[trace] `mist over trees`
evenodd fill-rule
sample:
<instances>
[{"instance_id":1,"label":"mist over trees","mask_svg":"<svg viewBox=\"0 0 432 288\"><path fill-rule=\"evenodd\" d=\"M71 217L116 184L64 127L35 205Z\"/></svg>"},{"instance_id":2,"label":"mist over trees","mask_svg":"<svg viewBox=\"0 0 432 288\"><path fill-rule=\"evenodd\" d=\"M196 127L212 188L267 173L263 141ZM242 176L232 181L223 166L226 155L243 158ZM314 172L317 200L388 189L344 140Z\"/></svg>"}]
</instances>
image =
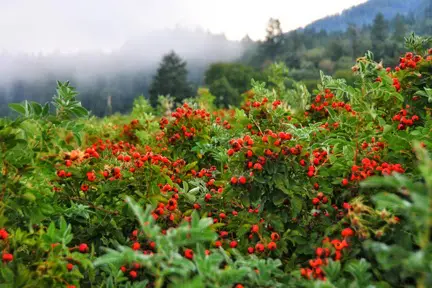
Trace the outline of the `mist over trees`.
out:
<instances>
[{"instance_id":1,"label":"mist over trees","mask_svg":"<svg viewBox=\"0 0 432 288\"><path fill-rule=\"evenodd\" d=\"M56 80L69 80L79 91L79 98L86 107L94 114L100 116L107 115L111 110L108 106L108 99L111 99L112 112L125 113L131 109L134 98L142 94L148 97L149 88L162 57L170 51L174 51L188 63L188 80L196 86L204 84L204 73L210 63L222 61L233 61L241 56L245 48L243 43L239 41L228 41L224 35L211 34L202 30L189 30L178 28L177 29L157 31L138 36L125 43L121 49L109 52L85 52L70 54L57 53L47 54L13 54L4 51L0 53L0 115L6 115L10 112L6 103L22 101L26 99L42 102L49 101L55 92Z\"/></svg>"},{"instance_id":2,"label":"mist over trees","mask_svg":"<svg viewBox=\"0 0 432 288\"><path fill-rule=\"evenodd\" d=\"M170 53L164 56L155 76L154 77L149 90L150 102L153 106L157 106L158 95L168 95L173 97L175 103L181 103L185 99L194 96L194 90L189 82L187 78L188 72L186 67L187 63L180 58L173 50Z\"/></svg>"},{"instance_id":3,"label":"mist over trees","mask_svg":"<svg viewBox=\"0 0 432 288\"><path fill-rule=\"evenodd\" d=\"M432 0L371 0L345 11L339 15L330 16L314 22L304 28L283 33L283 26L278 19L270 19L267 27L263 27L267 35L263 41L253 41L247 35L240 41L229 41L222 35L216 35L200 30L195 31L179 29L156 31L130 39L121 49L107 53L98 52L69 54L54 53L47 55L15 55L4 52L0 53L0 115L7 115L10 111L6 104L27 99L45 103L52 97L57 80L68 80L80 91L79 100L95 115L102 116L117 112L122 113L130 111L134 99L139 95L144 95L155 106L159 94L172 94L179 104L183 98L195 96L197 87L205 85L215 97L215 104L221 107L237 106L242 99L238 96L250 88L250 79L266 80L266 69L272 62L283 62L288 68L290 77L305 84L310 89L316 85L320 70L327 74L344 78L349 82L355 81L350 70L356 58L369 50L373 52L376 60L383 61L385 66L397 65L399 55L403 50L403 40L411 31L421 35L432 35ZM171 56L166 58L171 50Z\"/></svg>"}]
</instances>

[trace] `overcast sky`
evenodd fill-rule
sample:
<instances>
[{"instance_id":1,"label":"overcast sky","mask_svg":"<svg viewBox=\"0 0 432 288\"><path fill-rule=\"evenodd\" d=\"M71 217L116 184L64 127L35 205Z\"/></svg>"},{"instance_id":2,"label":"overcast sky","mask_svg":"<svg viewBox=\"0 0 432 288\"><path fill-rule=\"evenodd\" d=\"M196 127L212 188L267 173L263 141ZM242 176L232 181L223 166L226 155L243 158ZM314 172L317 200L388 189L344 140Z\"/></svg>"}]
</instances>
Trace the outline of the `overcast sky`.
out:
<instances>
[{"instance_id":1,"label":"overcast sky","mask_svg":"<svg viewBox=\"0 0 432 288\"><path fill-rule=\"evenodd\" d=\"M313 21L331 14L339 13L343 10L367 0L0 0L0 50L4 49L13 52L49 52L56 50L67 52L82 50L109 50L121 47L123 43L134 36L150 31L179 26L191 28L201 27L214 33L224 33L229 39L238 40L248 34L254 40L263 38L265 34L266 23L270 17L280 19L283 31L287 31L304 26Z\"/></svg>"}]
</instances>

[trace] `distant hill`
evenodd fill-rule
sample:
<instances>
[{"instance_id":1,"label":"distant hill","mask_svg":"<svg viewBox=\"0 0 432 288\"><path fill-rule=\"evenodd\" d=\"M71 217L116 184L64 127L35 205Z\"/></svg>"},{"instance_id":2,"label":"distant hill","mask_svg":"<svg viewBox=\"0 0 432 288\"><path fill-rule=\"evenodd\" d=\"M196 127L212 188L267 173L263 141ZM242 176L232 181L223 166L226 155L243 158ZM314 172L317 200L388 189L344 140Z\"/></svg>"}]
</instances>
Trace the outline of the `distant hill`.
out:
<instances>
[{"instance_id":1,"label":"distant hill","mask_svg":"<svg viewBox=\"0 0 432 288\"><path fill-rule=\"evenodd\" d=\"M372 0L345 10L339 14L328 16L313 22L305 27L305 29L315 29L316 31L325 30L329 32L345 30L348 26L348 24L355 24L359 27L371 24L377 13L382 13L386 19L390 19L399 14L406 16L410 15L414 16L419 15L422 7L432 0Z\"/></svg>"}]
</instances>

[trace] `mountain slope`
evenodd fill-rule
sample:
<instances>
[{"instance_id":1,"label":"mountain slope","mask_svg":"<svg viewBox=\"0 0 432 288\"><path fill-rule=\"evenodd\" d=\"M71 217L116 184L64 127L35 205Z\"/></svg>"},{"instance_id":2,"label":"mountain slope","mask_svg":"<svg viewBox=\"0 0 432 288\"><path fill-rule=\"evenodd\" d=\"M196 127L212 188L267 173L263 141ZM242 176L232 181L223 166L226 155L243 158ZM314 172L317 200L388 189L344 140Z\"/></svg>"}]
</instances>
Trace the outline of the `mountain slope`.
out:
<instances>
[{"instance_id":1,"label":"mountain slope","mask_svg":"<svg viewBox=\"0 0 432 288\"><path fill-rule=\"evenodd\" d=\"M305 29L314 29L319 32L322 29L330 32L333 31L338 31L345 30L350 23L360 26L371 24L377 13L383 13L386 19L394 18L398 13L405 16L410 14L414 15L418 15L421 10L421 7L426 5L429 0L371 0L367 2L345 10L342 13L326 17L313 22L305 27Z\"/></svg>"}]
</instances>

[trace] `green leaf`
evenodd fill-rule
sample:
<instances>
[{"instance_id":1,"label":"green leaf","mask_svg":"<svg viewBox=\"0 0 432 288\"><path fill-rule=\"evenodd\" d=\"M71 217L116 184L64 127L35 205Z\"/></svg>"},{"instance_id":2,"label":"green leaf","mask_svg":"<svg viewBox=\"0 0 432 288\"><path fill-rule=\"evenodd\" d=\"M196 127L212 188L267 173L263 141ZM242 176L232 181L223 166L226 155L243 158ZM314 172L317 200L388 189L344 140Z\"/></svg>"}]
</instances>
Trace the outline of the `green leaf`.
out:
<instances>
[{"instance_id":1,"label":"green leaf","mask_svg":"<svg viewBox=\"0 0 432 288\"><path fill-rule=\"evenodd\" d=\"M400 93L393 93L392 95L396 97L399 101L403 102L404 100L403 94L402 96Z\"/></svg>"},{"instance_id":2,"label":"green leaf","mask_svg":"<svg viewBox=\"0 0 432 288\"><path fill-rule=\"evenodd\" d=\"M51 242L49 243L53 243L52 240L53 242L55 238L55 234L56 230L54 222L51 222L47 230L47 233L43 236L45 236L49 239L46 239Z\"/></svg>"},{"instance_id":3,"label":"green leaf","mask_svg":"<svg viewBox=\"0 0 432 288\"><path fill-rule=\"evenodd\" d=\"M188 201L192 203L194 203L196 200L196 196L194 194L190 193L184 193L185 199L186 197Z\"/></svg>"},{"instance_id":4,"label":"green leaf","mask_svg":"<svg viewBox=\"0 0 432 288\"><path fill-rule=\"evenodd\" d=\"M404 209L411 207L411 203L405 200L404 200L395 194L382 192L372 197L373 201L376 203L377 209L390 209L393 211Z\"/></svg>"},{"instance_id":5,"label":"green leaf","mask_svg":"<svg viewBox=\"0 0 432 288\"><path fill-rule=\"evenodd\" d=\"M43 106L41 114L42 118L43 117L48 115L49 111L49 103L47 103Z\"/></svg>"},{"instance_id":6,"label":"green leaf","mask_svg":"<svg viewBox=\"0 0 432 288\"><path fill-rule=\"evenodd\" d=\"M204 282L201 276L199 275L196 276L190 280L183 281L179 283L172 284L168 287L173 288L201 288L205 287Z\"/></svg>"},{"instance_id":7,"label":"green leaf","mask_svg":"<svg viewBox=\"0 0 432 288\"><path fill-rule=\"evenodd\" d=\"M34 194L30 192L25 192L27 193L24 193L22 197L27 200L33 202L37 199L36 198Z\"/></svg>"},{"instance_id":8,"label":"green leaf","mask_svg":"<svg viewBox=\"0 0 432 288\"><path fill-rule=\"evenodd\" d=\"M31 103L32 109L34 113L34 114L39 115L40 115L42 111L42 107L41 104L40 104L36 102L32 101Z\"/></svg>"},{"instance_id":9,"label":"green leaf","mask_svg":"<svg viewBox=\"0 0 432 288\"><path fill-rule=\"evenodd\" d=\"M281 206L285 200L286 199L286 195L281 193L280 193L273 195L272 200L274 205L279 206Z\"/></svg>"},{"instance_id":10,"label":"green leaf","mask_svg":"<svg viewBox=\"0 0 432 288\"><path fill-rule=\"evenodd\" d=\"M3 264L1 269L0 270L1 275L2 277L5 281L5 283L13 283L15 277L13 272L10 268Z\"/></svg>"},{"instance_id":11,"label":"green leaf","mask_svg":"<svg viewBox=\"0 0 432 288\"><path fill-rule=\"evenodd\" d=\"M185 166L184 166L183 170L186 171L188 171L192 169L197 165L197 161L189 163Z\"/></svg>"},{"instance_id":12,"label":"green leaf","mask_svg":"<svg viewBox=\"0 0 432 288\"><path fill-rule=\"evenodd\" d=\"M150 225L154 223L154 218L150 216L152 209L153 208L149 205L147 206L145 211L138 205L136 203L131 197L127 196L126 198L126 202L127 202L137 218L140 224L143 231L148 231Z\"/></svg>"},{"instance_id":13,"label":"green leaf","mask_svg":"<svg viewBox=\"0 0 432 288\"><path fill-rule=\"evenodd\" d=\"M340 261L336 261L330 260L327 266L324 266L323 269L327 277L330 281L334 281L337 280L340 273L341 268L341 264Z\"/></svg>"},{"instance_id":14,"label":"green leaf","mask_svg":"<svg viewBox=\"0 0 432 288\"><path fill-rule=\"evenodd\" d=\"M351 161L354 157L355 152L355 148L352 146L344 146L343 149L344 159L347 161Z\"/></svg>"},{"instance_id":15,"label":"green leaf","mask_svg":"<svg viewBox=\"0 0 432 288\"><path fill-rule=\"evenodd\" d=\"M79 117L83 117L88 115L88 111L83 107L77 106L79 107L75 107L69 110L76 116Z\"/></svg>"},{"instance_id":16,"label":"green leaf","mask_svg":"<svg viewBox=\"0 0 432 288\"><path fill-rule=\"evenodd\" d=\"M191 219L191 226L194 228L198 227L199 225L200 220L197 210L195 210L192 212Z\"/></svg>"},{"instance_id":17,"label":"green leaf","mask_svg":"<svg viewBox=\"0 0 432 288\"><path fill-rule=\"evenodd\" d=\"M291 207L291 214L292 218L298 217L297 216L301 211L303 206L303 202L301 198L294 196L290 199Z\"/></svg>"},{"instance_id":18,"label":"green leaf","mask_svg":"<svg viewBox=\"0 0 432 288\"><path fill-rule=\"evenodd\" d=\"M8 107L11 109L19 113L20 114L24 115L26 114L26 110L24 106L22 104L14 103L10 103L9 102Z\"/></svg>"},{"instance_id":19,"label":"green leaf","mask_svg":"<svg viewBox=\"0 0 432 288\"><path fill-rule=\"evenodd\" d=\"M350 274L354 276L357 286L358 287L367 287L372 276L371 275L368 271L371 265L364 259L360 259L362 260L355 260L348 263L345 267L345 271L349 272Z\"/></svg>"}]
</instances>

